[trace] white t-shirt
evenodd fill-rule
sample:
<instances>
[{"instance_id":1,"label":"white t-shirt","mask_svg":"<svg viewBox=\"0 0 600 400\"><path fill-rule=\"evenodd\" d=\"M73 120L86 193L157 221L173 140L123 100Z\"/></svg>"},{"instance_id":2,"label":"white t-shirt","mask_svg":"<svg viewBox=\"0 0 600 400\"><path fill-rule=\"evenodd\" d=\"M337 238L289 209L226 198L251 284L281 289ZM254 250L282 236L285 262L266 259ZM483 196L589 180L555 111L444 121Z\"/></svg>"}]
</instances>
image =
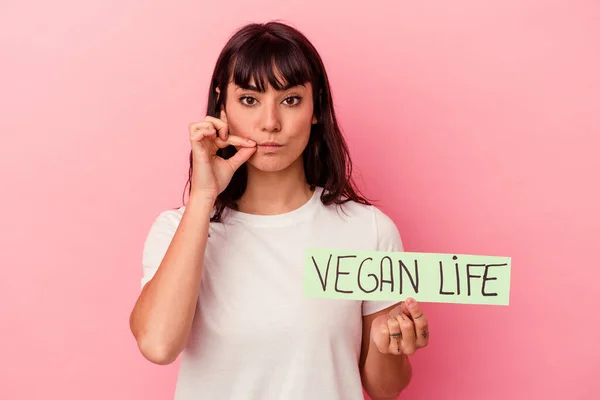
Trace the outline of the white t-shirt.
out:
<instances>
[{"instance_id":1,"label":"white t-shirt","mask_svg":"<svg viewBox=\"0 0 600 400\"><path fill-rule=\"evenodd\" d=\"M303 295L303 271L304 249L312 247L364 250L403 251L401 239L394 222L376 207L349 202L340 209L337 205L326 206L319 200L323 188L317 188L310 201L294 211L278 215L251 215L227 209L222 223L211 223L197 308L189 340L182 354L176 389L175 400L308 400L364 400L358 366L361 346L362 317L390 306L394 302L378 302L308 298ZM184 212L183 208L161 212L152 226L144 246L142 286L152 278L164 256Z\"/></svg>"}]
</instances>

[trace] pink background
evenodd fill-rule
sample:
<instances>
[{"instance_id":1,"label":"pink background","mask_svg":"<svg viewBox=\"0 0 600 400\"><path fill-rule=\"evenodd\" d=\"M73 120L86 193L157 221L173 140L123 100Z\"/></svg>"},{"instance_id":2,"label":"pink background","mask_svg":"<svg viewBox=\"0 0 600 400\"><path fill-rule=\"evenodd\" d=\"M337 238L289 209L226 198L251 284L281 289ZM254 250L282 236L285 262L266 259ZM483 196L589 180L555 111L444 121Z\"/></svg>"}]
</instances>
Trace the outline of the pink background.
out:
<instances>
[{"instance_id":1,"label":"pink background","mask_svg":"<svg viewBox=\"0 0 600 400\"><path fill-rule=\"evenodd\" d=\"M415 377L404 399L599 399L598 250L600 235L600 125L600 3L592 0L503 0L367 1L353 5L346 1L230 1L219 7L216 2L112 1L1 2L0 9L0 119L1 245L0 314L1 334L0 399L131 399L164 400L172 397L177 366L159 367L146 362L138 352L128 327L128 316L140 288L142 244L152 219L163 209L179 206L187 169L187 124L202 118L207 85L217 53L234 29L247 22L280 18L302 29L318 47L330 72L336 104L355 159L357 173L366 191L399 225L407 250L513 256L512 294L509 308L425 303L431 324L432 344L413 358Z\"/></svg>"}]
</instances>

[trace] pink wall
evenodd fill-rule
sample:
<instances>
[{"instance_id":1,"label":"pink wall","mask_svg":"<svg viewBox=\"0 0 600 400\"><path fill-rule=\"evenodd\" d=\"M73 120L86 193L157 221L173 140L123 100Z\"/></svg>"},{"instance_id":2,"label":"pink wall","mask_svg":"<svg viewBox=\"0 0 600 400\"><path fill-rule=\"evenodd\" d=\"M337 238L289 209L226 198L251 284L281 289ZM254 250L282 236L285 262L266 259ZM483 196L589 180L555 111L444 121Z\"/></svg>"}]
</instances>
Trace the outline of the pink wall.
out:
<instances>
[{"instance_id":1,"label":"pink wall","mask_svg":"<svg viewBox=\"0 0 600 400\"><path fill-rule=\"evenodd\" d=\"M596 399L600 397L597 303L599 271L595 257L600 237L600 124L600 3L592 0L459 0L363 2L324 1L284 2L278 1L182 2L128 0L89 3L80 1L34 2L3 1L0 7L1 72L0 77L0 180L2 187L0 310L0 399L131 399L163 400L171 397L177 366L159 367L143 361L128 330L128 314L139 289L141 247L150 223L158 211L179 205L187 164L187 122L203 118L204 99L213 61L230 33L244 22L282 18L304 30L319 48L330 71L337 107L366 190L398 222L408 250L513 256L513 287L510 307L494 307L427 304L432 334L431 345L414 357L415 378L404 399Z\"/></svg>"}]
</instances>

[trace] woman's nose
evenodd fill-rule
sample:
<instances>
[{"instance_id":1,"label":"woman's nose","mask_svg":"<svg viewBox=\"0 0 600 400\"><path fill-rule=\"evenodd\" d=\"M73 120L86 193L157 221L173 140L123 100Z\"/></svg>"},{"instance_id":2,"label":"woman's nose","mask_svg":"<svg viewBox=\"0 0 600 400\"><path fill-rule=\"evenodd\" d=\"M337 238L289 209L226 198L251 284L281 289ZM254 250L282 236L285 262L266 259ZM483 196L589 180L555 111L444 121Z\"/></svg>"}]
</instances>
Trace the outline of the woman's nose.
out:
<instances>
[{"instance_id":1,"label":"woman's nose","mask_svg":"<svg viewBox=\"0 0 600 400\"><path fill-rule=\"evenodd\" d=\"M261 115L262 120L261 122L262 126L262 130L266 132L277 132L281 130L281 123L280 119L279 112L275 104L273 105L266 105L263 110L264 110L262 117Z\"/></svg>"}]
</instances>

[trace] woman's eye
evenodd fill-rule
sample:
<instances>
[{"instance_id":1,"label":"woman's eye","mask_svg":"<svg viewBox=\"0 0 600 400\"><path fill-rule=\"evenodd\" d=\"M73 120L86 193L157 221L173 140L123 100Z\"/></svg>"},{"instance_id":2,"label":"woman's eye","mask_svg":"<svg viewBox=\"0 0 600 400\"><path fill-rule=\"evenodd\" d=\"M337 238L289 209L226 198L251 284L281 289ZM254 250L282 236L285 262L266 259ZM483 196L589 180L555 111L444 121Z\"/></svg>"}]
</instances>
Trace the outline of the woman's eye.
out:
<instances>
[{"instance_id":1,"label":"woman's eye","mask_svg":"<svg viewBox=\"0 0 600 400\"><path fill-rule=\"evenodd\" d=\"M243 103L241 104L252 106L250 105L254 105L256 101L257 100L253 98L248 96L243 96L245 97L241 97L240 100Z\"/></svg>"},{"instance_id":2,"label":"woman's eye","mask_svg":"<svg viewBox=\"0 0 600 400\"><path fill-rule=\"evenodd\" d=\"M302 97L296 96L290 96L284 100L284 103L289 106L297 105L300 102L301 98Z\"/></svg>"},{"instance_id":3,"label":"woman's eye","mask_svg":"<svg viewBox=\"0 0 600 400\"><path fill-rule=\"evenodd\" d=\"M285 105L289 106L293 106L297 105L301 101L301 97L299 96L292 96L288 97L283 101ZM257 104L257 100L255 98L248 96L242 96L244 97L240 97L240 99L241 103L247 106L252 106L256 104Z\"/></svg>"}]
</instances>

